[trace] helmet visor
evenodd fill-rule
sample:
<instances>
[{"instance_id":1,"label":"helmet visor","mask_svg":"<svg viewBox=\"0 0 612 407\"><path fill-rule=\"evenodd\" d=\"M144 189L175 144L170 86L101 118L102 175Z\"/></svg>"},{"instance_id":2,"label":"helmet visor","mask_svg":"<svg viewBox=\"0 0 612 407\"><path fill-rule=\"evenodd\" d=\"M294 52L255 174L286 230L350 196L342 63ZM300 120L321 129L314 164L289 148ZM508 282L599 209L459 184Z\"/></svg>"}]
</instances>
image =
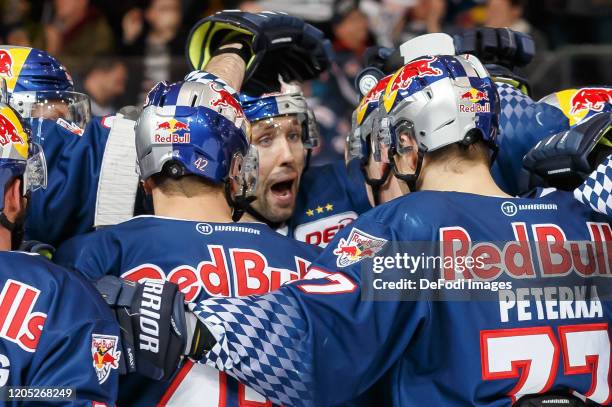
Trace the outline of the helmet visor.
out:
<instances>
[{"instance_id":1,"label":"helmet visor","mask_svg":"<svg viewBox=\"0 0 612 407\"><path fill-rule=\"evenodd\" d=\"M320 133L319 129L313 110L308 108L307 119L307 131L303 138L304 147L308 149L319 147Z\"/></svg>"},{"instance_id":2,"label":"helmet visor","mask_svg":"<svg viewBox=\"0 0 612 407\"><path fill-rule=\"evenodd\" d=\"M83 93L68 91L39 91L35 92L17 92L12 94L10 104L25 118L39 118L50 119L55 121L60 118L81 129L84 129L91 118L91 109L89 97Z\"/></svg>"},{"instance_id":3,"label":"helmet visor","mask_svg":"<svg viewBox=\"0 0 612 407\"><path fill-rule=\"evenodd\" d=\"M236 153L233 158L230 173L230 177L234 182L237 187L235 197L246 198L254 196L257 186L259 171L259 157L257 148L251 144L245 156L240 153Z\"/></svg>"},{"instance_id":4,"label":"helmet visor","mask_svg":"<svg viewBox=\"0 0 612 407\"><path fill-rule=\"evenodd\" d=\"M385 114L383 109L379 108L372 113L373 117L371 144L374 160L377 162L389 163L388 154L384 153L390 148L392 143L391 130L391 119Z\"/></svg>"},{"instance_id":5,"label":"helmet visor","mask_svg":"<svg viewBox=\"0 0 612 407\"><path fill-rule=\"evenodd\" d=\"M29 150L29 156L27 160L25 172L23 178L24 195L37 190L41 188L46 189L47 185L47 167L44 153L42 147L36 143L30 143Z\"/></svg>"},{"instance_id":6,"label":"helmet visor","mask_svg":"<svg viewBox=\"0 0 612 407\"><path fill-rule=\"evenodd\" d=\"M361 127L357 123L357 113L358 112L354 111L352 117L352 122L351 131L348 133L346 143L346 155L347 153L346 162L350 161L356 158L363 158L362 145L361 131Z\"/></svg>"}]
</instances>

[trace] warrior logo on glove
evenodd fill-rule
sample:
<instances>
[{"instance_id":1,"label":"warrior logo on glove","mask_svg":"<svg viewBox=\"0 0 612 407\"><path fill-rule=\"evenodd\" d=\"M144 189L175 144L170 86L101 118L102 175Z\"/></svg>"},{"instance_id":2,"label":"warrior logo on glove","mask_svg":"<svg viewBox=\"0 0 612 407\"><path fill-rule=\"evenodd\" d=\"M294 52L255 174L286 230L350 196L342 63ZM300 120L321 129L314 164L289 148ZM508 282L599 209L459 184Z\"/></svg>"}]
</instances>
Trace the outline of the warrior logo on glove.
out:
<instances>
[{"instance_id":1,"label":"warrior logo on glove","mask_svg":"<svg viewBox=\"0 0 612 407\"><path fill-rule=\"evenodd\" d=\"M117 350L118 338L117 336L94 334L92 336L92 348L93 364L100 384L104 383L110 375L112 369L117 369L119 366L119 361L121 352Z\"/></svg>"}]
</instances>

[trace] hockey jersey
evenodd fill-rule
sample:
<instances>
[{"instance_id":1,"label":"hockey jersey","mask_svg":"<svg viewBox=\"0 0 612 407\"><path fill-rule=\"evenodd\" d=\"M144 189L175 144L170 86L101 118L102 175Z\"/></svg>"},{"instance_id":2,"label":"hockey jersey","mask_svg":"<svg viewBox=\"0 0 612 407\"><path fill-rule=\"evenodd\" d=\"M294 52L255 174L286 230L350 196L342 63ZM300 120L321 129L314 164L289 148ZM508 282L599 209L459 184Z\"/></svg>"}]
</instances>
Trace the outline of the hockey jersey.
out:
<instances>
[{"instance_id":1,"label":"hockey jersey","mask_svg":"<svg viewBox=\"0 0 612 407\"><path fill-rule=\"evenodd\" d=\"M25 400L11 402L8 397L16 392L9 392L8 386L45 387L56 394L52 405L114 406L118 389L118 371L121 355L119 328L110 309L96 290L82 276L51 263L41 256L18 252L1 252L0 257L0 352L0 390L7 405L21 405ZM60 393L60 387L64 387L68 390Z\"/></svg>"},{"instance_id":2,"label":"hockey jersey","mask_svg":"<svg viewBox=\"0 0 612 407\"><path fill-rule=\"evenodd\" d=\"M535 101L512 86L504 83L497 83L497 89L500 100L499 133L497 139L499 150L496 160L492 164L492 173L497 184L507 193L514 195L524 192L519 185L523 156L541 140L546 137L568 129L569 121L561 110L547 103Z\"/></svg>"},{"instance_id":3,"label":"hockey jersey","mask_svg":"<svg viewBox=\"0 0 612 407\"><path fill-rule=\"evenodd\" d=\"M279 287L285 283L302 277L311 261L319 252L318 248L282 236L262 223L207 223L149 216L140 216L128 221L71 239L59 248L54 259L61 264L79 271L94 281L107 274L117 275L136 282L145 279L166 279L177 284L189 302L198 301L214 296L243 296L266 293ZM197 400L200 405L212 406L249 405L268 405L263 397L214 369L187 362L172 380L167 382L155 382L134 374L121 381L120 392L120 404L149 406L157 403L173 405L191 405Z\"/></svg>"},{"instance_id":4,"label":"hockey jersey","mask_svg":"<svg viewBox=\"0 0 612 407\"><path fill-rule=\"evenodd\" d=\"M368 198L363 174L360 168L360 163L358 159L354 159L346 165L343 160L321 166L309 168L302 176L294 213L289 223L289 235L297 240L322 247L326 246L332 240L336 233L362 214L371 208Z\"/></svg>"},{"instance_id":5,"label":"hockey jersey","mask_svg":"<svg viewBox=\"0 0 612 407\"><path fill-rule=\"evenodd\" d=\"M311 266L305 280L283 287L274 293L246 298L214 298L190 305L218 341L202 362L230 373L279 404L330 406L346 401L379 380L388 398L379 404L394 406L421 406L423 401L436 406L508 406L524 395L555 391L574 392L604 405L612 400L610 377L610 326L612 319L612 230L609 218L589 210L567 193L555 192L538 199L487 197L464 193L427 191L410 194L373 209L339 232L320 257ZM431 268L422 267L428 255L434 253ZM420 256L421 266L414 266Z\"/></svg>"},{"instance_id":6,"label":"hockey jersey","mask_svg":"<svg viewBox=\"0 0 612 407\"><path fill-rule=\"evenodd\" d=\"M78 134L52 120L41 120L39 133L45 136L41 141L47 164L48 184L46 189L33 192L26 219L26 239L42 241L56 246L71 236L93 230L99 175L105 148L110 129L109 118L93 118L82 134Z\"/></svg>"}]
</instances>

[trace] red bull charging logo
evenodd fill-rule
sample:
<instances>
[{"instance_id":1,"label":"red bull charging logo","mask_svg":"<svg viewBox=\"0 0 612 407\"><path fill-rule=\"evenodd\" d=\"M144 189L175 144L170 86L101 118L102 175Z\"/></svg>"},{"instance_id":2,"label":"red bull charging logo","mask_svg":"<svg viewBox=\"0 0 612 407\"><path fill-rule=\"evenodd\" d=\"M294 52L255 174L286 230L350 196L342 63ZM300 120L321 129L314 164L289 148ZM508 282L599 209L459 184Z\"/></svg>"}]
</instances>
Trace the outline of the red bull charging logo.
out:
<instances>
[{"instance_id":1,"label":"red bull charging logo","mask_svg":"<svg viewBox=\"0 0 612 407\"><path fill-rule=\"evenodd\" d=\"M606 105L612 103L612 89L600 88L585 88L577 92L572 98L570 103L571 107L570 113L573 115L583 110L591 110L597 112L602 112Z\"/></svg>"},{"instance_id":2,"label":"red bull charging logo","mask_svg":"<svg viewBox=\"0 0 612 407\"><path fill-rule=\"evenodd\" d=\"M474 88L470 88L469 90L461 94L459 97L460 102L459 107L459 111L462 113L486 113L490 112L490 106L489 99L486 92L481 91ZM486 102L482 105L481 102Z\"/></svg>"},{"instance_id":3,"label":"red bull charging logo","mask_svg":"<svg viewBox=\"0 0 612 407\"><path fill-rule=\"evenodd\" d=\"M232 121L239 118L245 118L244 113L240 104L229 92L224 89L218 89L214 83L209 83L210 87L215 95L210 99L209 104L211 108L216 111L225 116L228 109L232 114L228 116L233 116Z\"/></svg>"},{"instance_id":4,"label":"red bull charging logo","mask_svg":"<svg viewBox=\"0 0 612 407\"><path fill-rule=\"evenodd\" d=\"M171 143L190 143L190 131L189 124L175 119L171 119L169 120L158 123L153 138L154 143L168 144Z\"/></svg>"},{"instance_id":5,"label":"red bull charging logo","mask_svg":"<svg viewBox=\"0 0 612 407\"><path fill-rule=\"evenodd\" d=\"M0 50L0 76L12 77L12 66L13 62L10 53L4 50Z\"/></svg>"},{"instance_id":6,"label":"red bull charging logo","mask_svg":"<svg viewBox=\"0 0 612 407\"><path fill-rule=\"evenodd\" d=\"M121 352L117 350L118 340L117 336L93 334L91 347L94 367L100 384L104 383L110 375L112 369L118 369L119 365L118 363L121 355Z\"/></svg>"},{"instance_id":7,"label":"red bull charging logo","mask_svg":"<svg viewBox=\"0 0 612 407\"><path fill-rule=\"evenodd\" d=\"M22 145L24 144L24 139L19 133L19 131L13 123L4 115L0 114L0 146L4 147L9 144L18 143Z\"/></svg>"},{"instance_id":8,"label":"red bull charging logo","mask_svg":"<svg viewBox=\"0 0 612 407\"><path fill-rule=\"evenodd\" d=\"M421 59L411 62L402 68L391 85L390 90L391 91L409 87L415 77L437 76L442 75L442 71L438 68L433 67L432 64L438 58L433 57Z\"/></svg>"},{"instance_id":9,"label":"red bull charging logo","mask_svg":"<svg viewBox=\"0 0 612 407\"><path fill-rule=\"evenodd\" d=\"M443 74L442 70L431 65L433 62L437 61L437 57L429 57L416 60L407 64L394 75L387 87L384 98L385 110L390 111L396 97L397 92L401 89L406 89L411 85L414 78L421 77L439 76Z\"/></svg>"}]
</instances>

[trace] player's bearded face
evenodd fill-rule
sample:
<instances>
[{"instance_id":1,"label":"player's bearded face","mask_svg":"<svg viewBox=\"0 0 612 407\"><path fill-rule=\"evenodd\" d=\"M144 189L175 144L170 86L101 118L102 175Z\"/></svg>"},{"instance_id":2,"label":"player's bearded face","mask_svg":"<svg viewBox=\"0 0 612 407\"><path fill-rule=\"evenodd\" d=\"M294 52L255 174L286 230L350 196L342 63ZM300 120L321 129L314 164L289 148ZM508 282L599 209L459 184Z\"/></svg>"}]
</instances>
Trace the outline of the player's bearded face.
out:
<instances>
[{"instance_id":1,"label":"player's bearded face","mask_svg":"<svg viewBox=\"0 0 612 407\"><path fill-rule=\"evenodd\" d=\"M270 221L281 223L289 219L293 213L300 179L305 163L305 150L302 140L302 126L296 116L284 116L258 121L253 124L252 132L253 136L252 143L257 146L259 153L259 180L256 192L257 199L251 204L260 214Z\"/></svg>"}]
</instances>

